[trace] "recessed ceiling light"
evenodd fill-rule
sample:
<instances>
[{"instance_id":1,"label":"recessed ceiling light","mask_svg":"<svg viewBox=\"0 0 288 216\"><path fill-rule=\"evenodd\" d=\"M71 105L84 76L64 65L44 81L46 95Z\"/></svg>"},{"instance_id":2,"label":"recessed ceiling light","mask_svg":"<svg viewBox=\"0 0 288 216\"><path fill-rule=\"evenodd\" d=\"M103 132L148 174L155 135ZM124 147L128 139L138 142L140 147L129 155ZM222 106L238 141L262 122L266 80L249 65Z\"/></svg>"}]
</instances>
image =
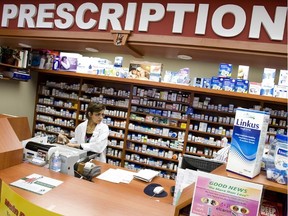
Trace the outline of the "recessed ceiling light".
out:
<instances>
[{"instance_id":1,"label":"recessed ceiling light","mask_svg":"<svg viewBox=\"0 0 288 216\"><path fill-rule=\"evenodd\" d=\"M18 43L19 46L26 48L31 48L31 45L26 44L22 43Z\"/></svg>"},{"instance_id":2,"label":"recessed ceiling light","mask_svg":"<svg viewBox=\"0 0 288 216\"><path fill-rule=\"evenodd\" d=\"M193 58L191 56L185 55L178 55L177 58L185 60L190 60Z\"/></svg>"},{"instance_id":3,"label":"recessed ceiling light","mask_svg":"<svg viewBox=\"0 0 288 216\"><path fill-rule=\"evenodd\" d=\"M96 49L94 48L90 48L89 47L85 48L87 51L92 52L100 52Z\"/></svg>"}]
</instances>

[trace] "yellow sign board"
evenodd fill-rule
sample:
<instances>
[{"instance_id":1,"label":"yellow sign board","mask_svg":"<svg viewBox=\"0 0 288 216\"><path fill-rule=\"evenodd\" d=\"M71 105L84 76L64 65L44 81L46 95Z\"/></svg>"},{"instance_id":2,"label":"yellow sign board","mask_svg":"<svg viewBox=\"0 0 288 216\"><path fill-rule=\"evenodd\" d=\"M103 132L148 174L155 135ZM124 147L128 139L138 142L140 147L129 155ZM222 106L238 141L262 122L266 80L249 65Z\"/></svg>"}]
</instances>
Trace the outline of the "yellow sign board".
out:
<instances>
[{"instance_id":1,"label":"yellow sign board","mask_svg":"<svg viewBox=\"0 0 288 216\"><path fill-rule=\"evenodd\" d=\"M0 179L0 215L3 216L40 216L38 215L45 216L60 216L60 214L54 213L38 206L30 202L19 195L14 191L4 182Z\"/></svg>"}]
</instances>

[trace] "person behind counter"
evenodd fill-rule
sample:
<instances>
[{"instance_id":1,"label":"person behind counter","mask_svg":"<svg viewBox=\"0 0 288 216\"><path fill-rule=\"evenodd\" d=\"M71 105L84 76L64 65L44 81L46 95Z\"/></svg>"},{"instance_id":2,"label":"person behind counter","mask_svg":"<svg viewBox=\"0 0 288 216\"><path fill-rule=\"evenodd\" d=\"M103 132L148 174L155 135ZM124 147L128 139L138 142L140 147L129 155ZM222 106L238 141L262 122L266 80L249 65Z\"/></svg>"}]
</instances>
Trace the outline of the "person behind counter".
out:
<instances>
[{"instance_id":1,"label":"person behind counter","mask_svg":"<svg viewBox=\"0 0 288 216\"><path fill-rule=\"evenodd\" d=\"M102 122L104 114L106 108L103 104L97 103L90 103L86 111L86 120L78 125L75 130L75 137L70 140L63 134L58 134L58 142L65 144L68 146L82 149L88 151L89 151L101 154L95 158L95 159L100 161L106 163L106 149L108 142L109 129L107 125Z\"/></svg>"}]
</instances>

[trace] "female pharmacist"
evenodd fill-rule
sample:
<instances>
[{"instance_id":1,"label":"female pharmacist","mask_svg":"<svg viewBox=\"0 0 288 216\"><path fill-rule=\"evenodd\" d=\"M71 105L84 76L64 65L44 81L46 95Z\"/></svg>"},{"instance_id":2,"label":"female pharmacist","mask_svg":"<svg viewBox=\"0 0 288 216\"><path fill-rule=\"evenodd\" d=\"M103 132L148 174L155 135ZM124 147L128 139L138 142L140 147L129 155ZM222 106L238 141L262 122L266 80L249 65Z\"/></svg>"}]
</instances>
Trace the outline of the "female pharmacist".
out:
<instances>
[{"instance_id":1,"label":"female pharmacist","mask_svg":"<svg viewBox=\"0 0 288 216\"><path fill-rule=\"evenodd\" d=\"M75 137L70 140L63 134L58 134L58 142L62 142L68 146L82 149L88 151L94 152L100 154L95 159L105 163L106 161L106 149L108 142L109 129L107 125L102 122L104 114L106 108L103 104L97 103L90 103L86 111L86 120L78 125L75 130Z\"/></svg>"}]
</instances>

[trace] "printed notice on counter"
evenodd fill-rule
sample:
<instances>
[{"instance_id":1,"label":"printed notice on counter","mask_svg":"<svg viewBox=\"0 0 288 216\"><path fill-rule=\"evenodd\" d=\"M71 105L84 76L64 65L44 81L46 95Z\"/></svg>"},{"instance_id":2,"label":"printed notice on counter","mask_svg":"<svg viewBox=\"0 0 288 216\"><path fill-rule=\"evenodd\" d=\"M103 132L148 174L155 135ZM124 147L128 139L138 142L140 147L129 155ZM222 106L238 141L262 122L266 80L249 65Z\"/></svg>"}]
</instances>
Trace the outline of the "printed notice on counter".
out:
<instances>
[{"instance_id":1,"label":"printed notice on counter","mask_svg":"<svg viewBox=\"0 0 288 216\"><path fill-rule=\"evenodd\" d=\"M41 195L44 194L49 191L61 184L63 183L62 181L54 179L37 174L32 174L30 175L25 177L18 180L14 182L10 183L10 185L27 190Z\"/></svg>"},{"instance_id":2,"label":"printed notice on counter","mask_svg":"<svg viewBox=\"0 0 288 216\"><path fill-rule=\"evenodd\" d=\"M190 213L190 216L197 216L201 215L206 216L218 215L249 216L258 216L259 208L261 203L261 199L263 187L262 185L244 181L198 171L198 175L194 191Z\"/></svg>"}]
</instances>

